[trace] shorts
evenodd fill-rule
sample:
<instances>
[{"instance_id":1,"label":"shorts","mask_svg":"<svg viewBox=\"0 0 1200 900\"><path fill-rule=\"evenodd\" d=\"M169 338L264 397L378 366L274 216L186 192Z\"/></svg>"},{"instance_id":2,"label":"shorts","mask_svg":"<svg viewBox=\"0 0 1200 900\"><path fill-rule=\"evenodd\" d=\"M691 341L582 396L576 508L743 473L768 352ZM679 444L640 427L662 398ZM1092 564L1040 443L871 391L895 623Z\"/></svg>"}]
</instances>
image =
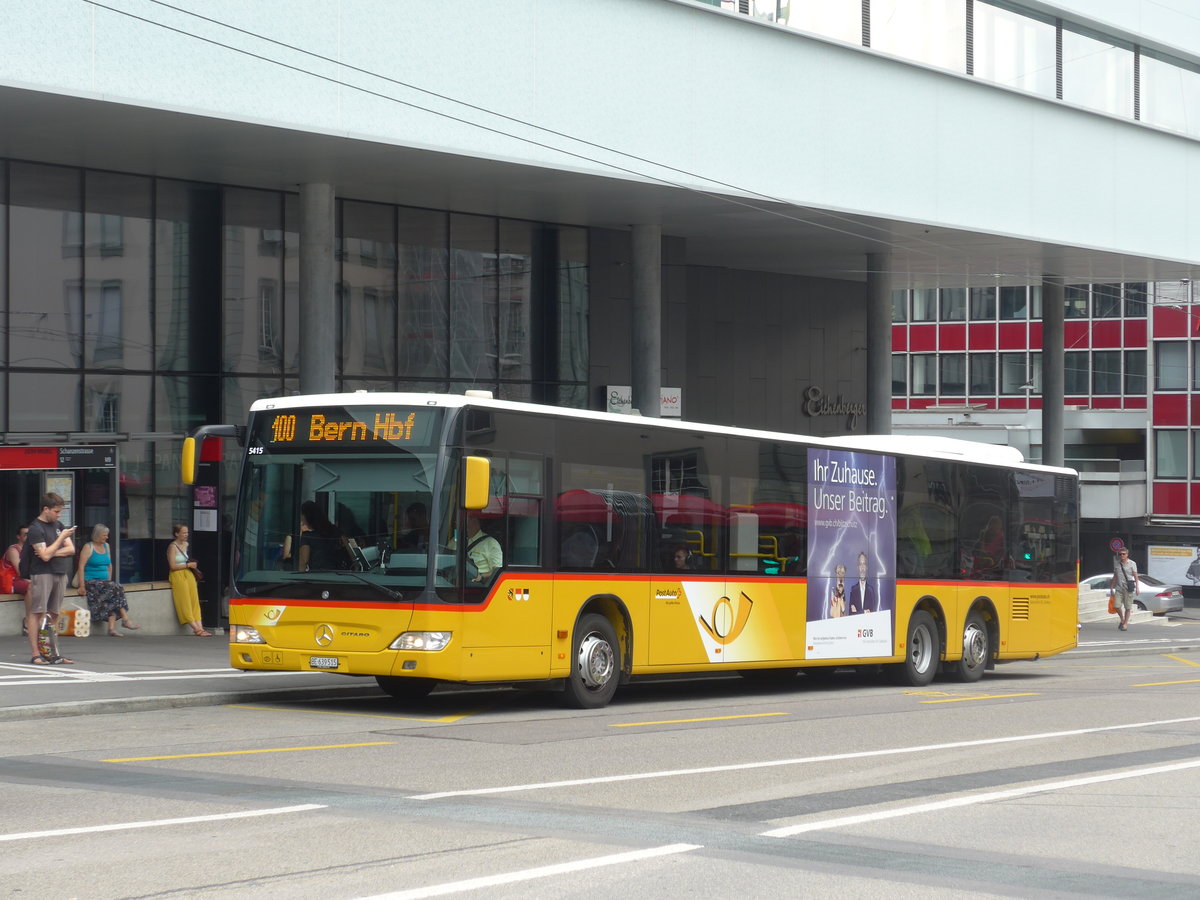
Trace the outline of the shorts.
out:
<instances>
[{"instance_id":1,"label":"shorts","mask_svg":"<svg viewBox=\"0 0 1200 900\"><path fill-rule=\"evenodd\" d=\"M1114 590L1114 603L1116 607L1131 610L1135 608L1135 594L1124 588L1119 587Z\"/></svg>"},{"instance_id":2,"label":"shorts","mask_svg":"<svg viewBox=\"0 0 1200 900\"><path fill-rule=\"evenodd\" d=\"M31 579L29 612L36 614L50 613L55 615L59 613L64 596L67 576L63 574L44 573L33 575Z\"/></svg>"}]
</instances>

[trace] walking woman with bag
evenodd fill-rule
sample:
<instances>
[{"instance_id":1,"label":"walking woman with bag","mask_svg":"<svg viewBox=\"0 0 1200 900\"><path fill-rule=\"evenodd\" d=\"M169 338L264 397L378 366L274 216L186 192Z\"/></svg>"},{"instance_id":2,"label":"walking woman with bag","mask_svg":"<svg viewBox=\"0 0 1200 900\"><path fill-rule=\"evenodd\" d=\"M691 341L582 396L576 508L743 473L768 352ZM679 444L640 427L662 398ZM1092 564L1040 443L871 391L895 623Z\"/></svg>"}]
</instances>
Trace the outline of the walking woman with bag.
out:
<instances>
[{"instance_id":1,"label":"walking woman with bag","mask_svg":"<svg viewBox=\"0 0 1200 900\"><path fill-rule=\"evenodd\" d=\"M174 539L167 547L167 560L170 573L169 577L173 599L179 623L188 625L196 637L211 637L211 633L206 631L202 625L197 585L198 569L197 564L188 554L190 532L185 524L175 524L172 529Z\"/></svg>"},{"instance_id":2,"label":"walking woman with bag","mask_svg":"<svg viewBox=\"0 0 1200 900\"><path fill-rule=\"evenodd\" d=\"M115 579L115 567L108 544L109 528L103 524L98 524L93 527L90 540L81 551L78 562L78 595L86 597L93 622L107 621L108 636L125 637L116 629L116 621L119 615L123 628L136 631L140 626L133 624L129 618L127 602L124 589Z\"/></svg>"}]
</instances>

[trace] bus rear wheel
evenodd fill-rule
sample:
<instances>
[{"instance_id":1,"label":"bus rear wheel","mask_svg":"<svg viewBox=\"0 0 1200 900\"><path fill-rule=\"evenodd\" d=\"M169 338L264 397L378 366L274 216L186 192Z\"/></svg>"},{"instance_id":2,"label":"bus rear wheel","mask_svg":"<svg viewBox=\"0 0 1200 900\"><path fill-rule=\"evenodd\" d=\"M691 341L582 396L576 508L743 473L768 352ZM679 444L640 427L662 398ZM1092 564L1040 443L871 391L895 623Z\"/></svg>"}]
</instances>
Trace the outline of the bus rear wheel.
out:
<instances>
[{"instance_id":1,"label":"bus rear wheel","mask_svg":"<svg viewBox=\"0 0 1200 900\"><path fill-rule=\"evenodd\" d=\"M961 682L975 682L981 678L989 662L991 653L990 636L982 616L977 612L973 612L968 615L964 625L962 653L962 658L954 664L954 674Z\"/></svg>"},{"instance_id":2,"label":"bus rear wheel","mask_svg":"<svg viewBox=\"0 0 1200 900\"><path fill-rule=\"evenodd\" d=\"M437 683L435 679L377 675L376 680L378 685L383 691L396 700L407 701L414 701L422 699L430 693Z\"/></svg>"},{"instance_id":3,"label":"bus rear wheel","mask_svg":"<svg viewBox=\"0 0 1200 900\"><path fill-rule=\"evenodd\" d=\"M939 633L933 617L925 610L915 610L909 620L906 645L906 659L891 670L894 678L898 683L920 688L931 683L937 672L941 652Z\"/></svg>"},{"instance_id":4,"label":"bus rear wheel","mask_svg":"<svg viewBox=\"0 0 1200 900\"><path fill-rule=\"evenodd\" d=\"M568 704L574 708L587 709L606 707L615 694L621 670L620 648L615 631L608 619L600 615L590 614L582 618L576 627L572 651L572 671L566 682L565 698Z\"/></svg>"}]
</instances>

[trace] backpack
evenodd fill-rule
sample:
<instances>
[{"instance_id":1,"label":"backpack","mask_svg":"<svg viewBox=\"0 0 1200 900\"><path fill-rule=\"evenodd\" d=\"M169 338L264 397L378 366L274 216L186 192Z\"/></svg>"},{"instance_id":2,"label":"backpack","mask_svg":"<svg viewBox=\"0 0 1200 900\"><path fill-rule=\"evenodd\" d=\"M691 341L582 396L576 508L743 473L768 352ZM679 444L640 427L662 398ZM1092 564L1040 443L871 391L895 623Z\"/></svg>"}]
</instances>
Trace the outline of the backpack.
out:
<instances>
[{"instance_id":1,"label":"backpack","mask_svg":"<svg viewBox=\"0 0 1200 900\"><path fill-rule=\"evenodd\" d=\"M19 563L18 577L27 581L31 579L31 567L33 556L32 543L28 538L22 548Z\"/></svg>"}]
</instances>

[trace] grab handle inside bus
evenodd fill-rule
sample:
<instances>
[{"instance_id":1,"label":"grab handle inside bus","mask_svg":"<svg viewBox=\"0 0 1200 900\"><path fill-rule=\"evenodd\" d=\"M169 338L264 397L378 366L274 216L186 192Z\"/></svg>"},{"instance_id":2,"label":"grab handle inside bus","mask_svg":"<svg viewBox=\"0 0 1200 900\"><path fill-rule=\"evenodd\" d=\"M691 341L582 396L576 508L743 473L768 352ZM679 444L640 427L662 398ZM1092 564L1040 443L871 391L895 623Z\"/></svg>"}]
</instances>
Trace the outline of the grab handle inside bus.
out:
<instances>
[{"instance_id":1,"label":"grab handle inside bus","mask_svg":"<svg viewBox=\"0 0 1200 900\"><path fill-rule=\"evenodd\" d=\"M464 458L463 493L463 504L466 509L481 510L487 507L490 501L490 461L487 457L468 456Z\"/></svg>"},{"instance_id":2,"label":"grab handle inside bus","mask_svg":"<svg viewBox=\"0 0 1200 900\"><path fill-rule=\"evenodd\" d=\"M181 477L182 483L190 485L195 483L198 473L198 467L200 459L200 452L204 439L208 437L230 437L237 438L240 444L244 434L244 428L240 426L226 425L206 425L198 428L189 436L184 439L181 455Z\"/></svg>"}]
</instances>

